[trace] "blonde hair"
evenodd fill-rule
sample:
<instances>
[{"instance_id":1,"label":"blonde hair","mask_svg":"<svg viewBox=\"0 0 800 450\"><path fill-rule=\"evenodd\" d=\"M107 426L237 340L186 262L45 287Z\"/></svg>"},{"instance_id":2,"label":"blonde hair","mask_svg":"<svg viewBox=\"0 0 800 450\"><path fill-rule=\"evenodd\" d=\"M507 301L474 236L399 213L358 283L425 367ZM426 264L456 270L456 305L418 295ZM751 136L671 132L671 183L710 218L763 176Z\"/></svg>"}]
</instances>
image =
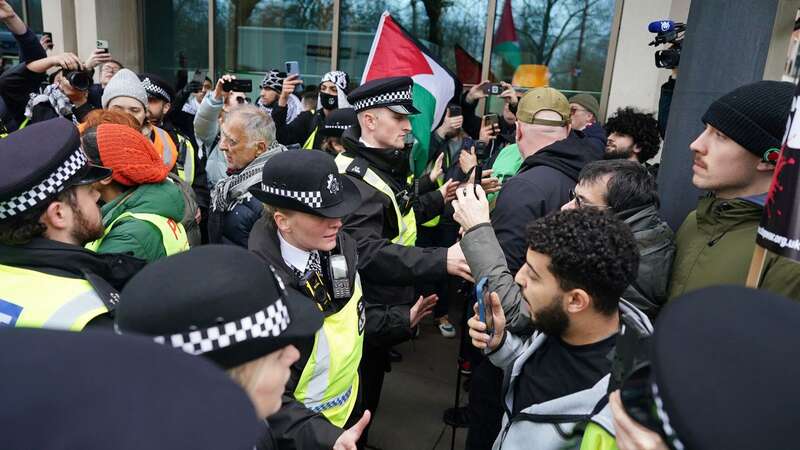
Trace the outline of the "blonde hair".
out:
<instances>
[{"instance_id":1,"label":"blonde hair","mask_svg":"<svg viewBox=\"0 0 800 450\"><path fill-rule=\"evenodd\" d=\"M268 357L274 352L272 352L255 359L247 362L227 370L228 375L247 392L251 392L264 372L268 367Z\"/></svg>"}]
</instances>

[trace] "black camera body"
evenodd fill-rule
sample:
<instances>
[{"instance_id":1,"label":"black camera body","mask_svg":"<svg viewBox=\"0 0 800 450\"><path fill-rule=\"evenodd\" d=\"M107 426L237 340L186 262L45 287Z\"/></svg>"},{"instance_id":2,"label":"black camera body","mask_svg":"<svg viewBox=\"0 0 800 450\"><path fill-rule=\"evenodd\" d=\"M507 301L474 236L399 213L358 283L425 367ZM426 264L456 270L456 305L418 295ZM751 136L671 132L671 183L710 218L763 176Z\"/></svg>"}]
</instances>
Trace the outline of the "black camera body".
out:
<instances>
[{"instance_id":1,"label":"black camera body","mask_svg":"<svg viewBox=\"0 0 800 450\"><path fill-rule=\"evenodd\" d=\"M92 83L92 71L70 70L64 69L62 76L66 78L69 82L72 87L80 91L88 91Z\"/></svg>"},{"instance_id":2,"label":"black camera body","mask_svg":"<svg viewBox=\"0 0 800 450\"><path fill-rule=\"evenodd\" d=\"M669 45L669 48L655 52L655 64L657 68L673 69L678 67L680 59L680 55L683 39L683 35L686 29L686 24L677 22L668 21L664 21L665 26L657 32L650 27L650 32L656 32L654 39L648 45L652 46Z\"/></svg>"},{"instance_id":3,"label":"black camera body","mask_svg":"<svg viewBox=\"0 0 800 450\"><path fill-rule=\"evenodd\" d=\"M678 67L680 59L680 55L681 47L679 41L671 48L663 50L659 50L655 52L655 65L659 68L672 69Z\"/></svg>"}]
</instances>

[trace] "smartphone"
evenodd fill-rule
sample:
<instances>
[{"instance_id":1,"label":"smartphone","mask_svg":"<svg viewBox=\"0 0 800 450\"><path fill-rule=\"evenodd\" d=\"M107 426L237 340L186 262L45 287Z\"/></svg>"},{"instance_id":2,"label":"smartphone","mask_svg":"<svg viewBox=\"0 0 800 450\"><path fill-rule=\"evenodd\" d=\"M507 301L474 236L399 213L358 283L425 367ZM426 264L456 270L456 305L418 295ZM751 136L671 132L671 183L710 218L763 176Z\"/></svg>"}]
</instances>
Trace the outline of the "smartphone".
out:
<instances>
[{"instance_id":1,"label":"smartphone","mask_svg":"<svg viewBox=\"0 0 800 450\"><path fill-rule=\"evenodd\" d=\"M451 117L455 117L462 116L462 109L460 105L454 105L450 104L452 105L448 105L448 110L450 118Z\"/></svg>"},{"instance_id":2,"label":"smartphone","mask_svg":"<svg viewBox=\"0 0 800 450\"><path fill-rule=\"evenodd\" d=\"M484 276L476 285L476 300L478 304L479 320L487 325L486 331L488 335L494 335L493 316L491 306L491 302L489 289L487 287L488 278Z\"/></svg>"},{"instance_id":3,"label":"smartphone","mask_svg":"<svg viewBox=\"0 0 800 450\"><path fill-rule=\"evenodd\" d=\"M475 142L472 138L468 137L464 137L462 140L461 150L466 150L467 152L471 152L472 148L475 144Z\"/></svg>"},{"instance_id":4,"label":"smartphone","mask_svg":"<svg viewBox=\"0 0 800 450\"><path fill-rule=\"evenodd\" d=\"M483 88L484 93L488 95L500 95L503 91L504 90L501 84L499 83L492 83L485 85Z\"/></svg>"},{"instance_id":5,"label":"smartphone","mask_svg":"<svg viewBox=\"0 0 800 450\"><path fill-rule=\"evenodd\" d=\"M496 114L488 114L483 116L484 125L488 125L490 124L494 126L499 126L499 116Z\"/></svg>"},{"instance_id":6,"label":"smartphone","mask_svg":"<svg viewBox=\"0 0 800 450\"><path fill-rule=\"evenodd\" d=\"M252 92L252 80L248 79L233 79L235 80L230 80L223 83L223 91L228 92L232 91L246 93Z\"/></svg>"},{"instance_id":7,"label":"smartphone","mask_svg":"<svg viewBox=\"0 0 800 450\"><path fill-rule=\"evenodd\" d=\"M109 51L109 44L107 40L97 40L96 43L96 48L104 51L102 52L104 53L108 53Z\"/></svg>"},{"instance_id":8,"label":"smartphone","mask_svg":"<svg viewBox=\"0 0 800 450\"><path fill-rule=\"evenodd\" d=\"M285 64L286 73L289 75L300 74L300 70L299 63L298 61L286 61Z\"/></svg>"},{"instance_id":9,"label":"smartphone","mask_svg":"<svg viewBox=\"0 0 800 450\"><path fill-rule=\"evenodd\" d=\"M48 51L49 50L52 50L54 46L51 32L43 32L42 35L48 37L50 42L47 46Z\"/></svg>"}]
</instances>

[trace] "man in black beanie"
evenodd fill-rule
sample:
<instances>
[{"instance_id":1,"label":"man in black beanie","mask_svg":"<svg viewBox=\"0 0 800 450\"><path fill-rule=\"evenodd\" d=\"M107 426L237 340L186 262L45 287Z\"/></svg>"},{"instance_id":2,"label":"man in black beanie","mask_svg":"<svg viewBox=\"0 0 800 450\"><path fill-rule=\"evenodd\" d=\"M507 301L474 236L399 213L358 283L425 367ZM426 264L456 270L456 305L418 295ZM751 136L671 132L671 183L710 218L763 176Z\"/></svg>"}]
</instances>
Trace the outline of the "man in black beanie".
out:
<instances>
[{"instance_id":1,"label":"man in black beanie","mask_svg":"<svg viewBox=\"0 0 800 450\"><path fill-rule=\"evenodd\" d=\"M690 146L694 159L692 183L698 188L710 192L699 201L696 211L689 214L676 235L677 250L670 285L670 298L707 286L723 284L744 284L754 249L756 232L779 153L795 86L789 82L760 81L737 88L712 103L702 118L706 128ZM759 287L800 301L800 265L774 254L769 253Z\"/></svg>"}]
</instances>

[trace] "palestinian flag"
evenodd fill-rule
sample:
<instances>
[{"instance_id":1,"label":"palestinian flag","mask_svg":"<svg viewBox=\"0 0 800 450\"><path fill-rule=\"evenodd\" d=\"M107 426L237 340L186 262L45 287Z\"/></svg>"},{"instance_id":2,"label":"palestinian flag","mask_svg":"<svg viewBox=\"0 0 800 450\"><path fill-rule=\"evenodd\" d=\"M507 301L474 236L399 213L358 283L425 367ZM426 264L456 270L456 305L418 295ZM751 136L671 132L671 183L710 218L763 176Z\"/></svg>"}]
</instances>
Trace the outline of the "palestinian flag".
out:
<instances>
[{"instance_id":1,"label":"palestinian flag","mask_svg":"<svg viewBox=\"0 0 800 450\"><path fill-rule=\"evenodd\" d=\"M499 25L495 34L493 47L495 53L499 54L506 62L509 65L515 69L521 64L521 55L520 46L513 20L511 0L505 0L505 2Z\"/></svg>"},{"instance_id":2,"label":"palestinian flag","mask_svg":"<svg viewBox=\"0 0 800 450\"><path fill-rule=\"evenodd\" d=\"M415 175L420 176L424 173L427 165L431 134L440 124L445 115L447 105L453 98L461 93L461 85L453 74L422 44L412 36L395 21L388 12L384 12L381 17L362 78L361 83L381 78L397 76L409 76L415 81L412 89L413 103L420 113L410 117L412 132L416 139L412 154L412 163Z\"/></svg>"}]
</instances>

